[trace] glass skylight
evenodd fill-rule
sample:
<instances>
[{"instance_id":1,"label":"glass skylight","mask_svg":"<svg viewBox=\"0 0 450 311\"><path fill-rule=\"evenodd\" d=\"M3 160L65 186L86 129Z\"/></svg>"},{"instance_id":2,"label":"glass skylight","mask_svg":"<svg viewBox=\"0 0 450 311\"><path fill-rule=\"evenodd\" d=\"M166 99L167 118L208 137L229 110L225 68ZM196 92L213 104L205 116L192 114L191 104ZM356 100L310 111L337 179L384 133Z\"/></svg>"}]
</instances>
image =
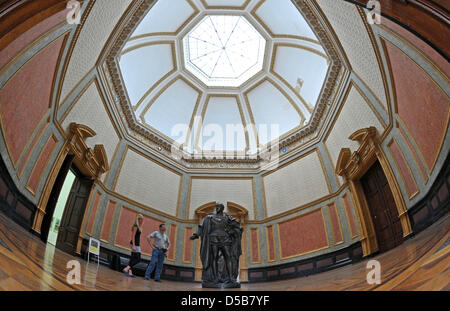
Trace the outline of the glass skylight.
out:
<instances>
[{"instance_id":1,"label":"glass skylight","mask_svg":"<svg viewBox=\"0 0 450 311\"><path fill-rule=\"evenodd\" d=\"M185 65L187 69L208 86L229 87L238 87L258 72L263 69L264 54L266 42L254 27L242 16L220 15L206 16L183 40L185 56Z\"/></svg>"}]
</instances>

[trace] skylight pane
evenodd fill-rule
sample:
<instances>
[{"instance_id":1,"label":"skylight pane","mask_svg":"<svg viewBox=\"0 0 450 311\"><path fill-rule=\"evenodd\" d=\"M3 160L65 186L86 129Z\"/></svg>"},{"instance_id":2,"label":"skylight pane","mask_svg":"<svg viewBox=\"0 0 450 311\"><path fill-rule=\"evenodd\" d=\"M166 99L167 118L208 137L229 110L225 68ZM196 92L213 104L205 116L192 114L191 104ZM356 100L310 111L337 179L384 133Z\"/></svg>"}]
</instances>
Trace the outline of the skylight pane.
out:
<instances>
[{"instance_id":1,"label":"skylight pane","mask_svg":"<svg viewBox=\"0 0 450 311\"><path fill-rule=\"evenodd\" d=\"M187 69L208 86L219 86L238 87L261 70L263 65L265 45L266 43L264 39L250 23L243 16L217 15L206 16L184 39L185 59L185 64Z\"/></svg>"}]
</instances>

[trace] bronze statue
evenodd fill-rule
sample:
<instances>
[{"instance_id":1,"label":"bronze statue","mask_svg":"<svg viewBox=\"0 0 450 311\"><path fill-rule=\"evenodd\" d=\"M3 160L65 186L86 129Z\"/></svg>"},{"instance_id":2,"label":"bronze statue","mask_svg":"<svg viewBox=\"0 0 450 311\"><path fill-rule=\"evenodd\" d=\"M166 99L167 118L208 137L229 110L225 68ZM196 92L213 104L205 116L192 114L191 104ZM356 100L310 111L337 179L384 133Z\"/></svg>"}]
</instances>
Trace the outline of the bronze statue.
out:
<instances>
[{"instance_id":1,"label":"bronze statue","mask_svg":"<svg viewBox=\"0 0 450 311\"><path fill-rule=\"evenodd\" d=\"M203 267L202 280L202 286L205 288L239 288L240 284L237 280L239 273L239 258L242 253L241 244L242 232L242 228L239 223L232 217L224 213L224 204L216 204L216 213L212 213L205 217L199 227L197 232L192 235L191 240L201 238L200 255Z\"/></svg>"}]
</instances>

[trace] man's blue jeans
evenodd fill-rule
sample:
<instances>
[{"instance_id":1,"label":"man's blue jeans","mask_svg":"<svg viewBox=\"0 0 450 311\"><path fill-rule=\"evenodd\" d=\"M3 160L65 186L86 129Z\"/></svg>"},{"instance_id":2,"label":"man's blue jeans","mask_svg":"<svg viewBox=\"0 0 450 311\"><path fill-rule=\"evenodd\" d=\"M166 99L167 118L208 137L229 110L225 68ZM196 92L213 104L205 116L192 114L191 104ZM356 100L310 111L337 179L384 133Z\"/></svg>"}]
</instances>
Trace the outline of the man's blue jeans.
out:
<instances>
[{"instance_id":1,"label":"man's blue jeans","mask_svg":"<svg viewBox=\"0 0 450 311\"><path fill-rule=\"evenodd\" d=\"M162 250L156 249L154 251L153 249L151 260L146 270L145 277L146 278L150 278L150 275L153 271L156 264L155 280L159 280L162 271L164 259L165 259L165 254Z\"/></svg>"}]
</instances>

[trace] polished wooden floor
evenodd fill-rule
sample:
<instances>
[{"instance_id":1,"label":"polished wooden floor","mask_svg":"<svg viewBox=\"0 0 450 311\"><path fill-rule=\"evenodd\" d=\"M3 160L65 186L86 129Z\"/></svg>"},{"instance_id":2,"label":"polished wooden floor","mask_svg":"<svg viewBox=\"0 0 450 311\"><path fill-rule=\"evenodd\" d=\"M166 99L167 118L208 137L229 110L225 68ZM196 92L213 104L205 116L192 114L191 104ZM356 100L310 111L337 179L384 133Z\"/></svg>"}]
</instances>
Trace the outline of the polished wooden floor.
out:
<instances>
[{"instance_id":1,"label":"polished wooden floor","mask_svg":"<svg viewBox=\"0 0 450 311\"><path fill-rule=\"evenodd\" d=\"M243 284L241 290L245 291L250 290L262 291L271 290L289 291L344 290L450 290L449 252L450 248L450 215L446 215L435 224L413 238L408 240L397 248L361 262L323 273L301 278L275 282ZM203 290L200 283L188 283L165 281L157 283L152 280L147 281L140 277L130 278L105 266L98 266L94 263L85 261L62 252L51 245L47 245L5 216L0 213L0 290L37 291L60 290L66 291L77 290L124 291L131 290L136 291L183 290ZM370 285L366 282L367 262L372 259L377 259L381 264L382 281L380 285ZM70 285L65 281L69 269L66 268L67 262L74 259L79 260L81 264L81 285Z\"/></svg>"}]
</instances>

